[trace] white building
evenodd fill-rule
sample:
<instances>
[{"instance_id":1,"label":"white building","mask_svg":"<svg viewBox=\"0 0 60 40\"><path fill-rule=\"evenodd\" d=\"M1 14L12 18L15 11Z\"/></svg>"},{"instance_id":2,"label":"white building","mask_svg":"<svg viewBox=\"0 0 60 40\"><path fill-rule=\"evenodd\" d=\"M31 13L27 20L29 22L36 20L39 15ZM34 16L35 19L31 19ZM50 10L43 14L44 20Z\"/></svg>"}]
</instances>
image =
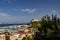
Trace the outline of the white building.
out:
<instances>
[{"instance_id":1,"label":"white building","mask_svg":"<svg viewBox=\"0 0 60 40\"><path fill-rule=\"evenodd\" d=\"M38 19L32 19L32 22L39 21Z\"/></svg>"}]
</instances>

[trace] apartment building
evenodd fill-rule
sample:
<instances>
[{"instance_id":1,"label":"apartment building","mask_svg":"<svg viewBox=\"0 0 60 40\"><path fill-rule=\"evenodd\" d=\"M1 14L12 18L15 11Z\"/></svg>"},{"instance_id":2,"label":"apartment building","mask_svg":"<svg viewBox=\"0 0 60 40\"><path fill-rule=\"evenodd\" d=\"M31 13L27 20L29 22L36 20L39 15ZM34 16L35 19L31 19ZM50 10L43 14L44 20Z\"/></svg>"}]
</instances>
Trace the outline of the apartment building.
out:
<instances>
[{"instance_id":1,"label":"apartment building","mask_svg":"<svg viewBox=\"0 0 60 40\"><path fill-rule=\"evenodd\" d=\"M0 40L5 40L5 34L0 34Z\"/></svg>"}]
</instances>

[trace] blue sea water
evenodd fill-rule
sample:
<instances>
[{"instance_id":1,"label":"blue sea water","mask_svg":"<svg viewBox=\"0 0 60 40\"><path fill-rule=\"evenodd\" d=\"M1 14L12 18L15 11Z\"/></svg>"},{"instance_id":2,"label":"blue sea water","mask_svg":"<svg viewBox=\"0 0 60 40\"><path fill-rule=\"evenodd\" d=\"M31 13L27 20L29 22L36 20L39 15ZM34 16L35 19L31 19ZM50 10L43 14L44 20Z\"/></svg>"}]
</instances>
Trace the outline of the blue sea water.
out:
<instances>
[{"instance_id":1,"label":"blue sea water","mask_svg":"<svg viewBox=\"0 0 60 40\"><path fill-rule=\"evenodd\" d=\"M0 24L0 27L9 26L18 25L20 24Z\"/></svg>"},{"instance_id":2,"label":"blue sea water","mask_svg":"<svg viewBox=\"0 0 60 40\"><path fill-rule=\"evenodd\" d=\"M10 26L17 25L24 25L25 24L30 25L27 23L22 23L20 24L0 24L0 27Z\"/></svg>"},{"instance_id":3,"label":"blue sea water","mask_svg":"<svg viewBox=\"0 0 60 40\"><path fill-rule=\"evenodd\" d=\"M10 26L17 25L21 25L19 24L0 24L0 27Z\"/></svg>"}]
</instances>

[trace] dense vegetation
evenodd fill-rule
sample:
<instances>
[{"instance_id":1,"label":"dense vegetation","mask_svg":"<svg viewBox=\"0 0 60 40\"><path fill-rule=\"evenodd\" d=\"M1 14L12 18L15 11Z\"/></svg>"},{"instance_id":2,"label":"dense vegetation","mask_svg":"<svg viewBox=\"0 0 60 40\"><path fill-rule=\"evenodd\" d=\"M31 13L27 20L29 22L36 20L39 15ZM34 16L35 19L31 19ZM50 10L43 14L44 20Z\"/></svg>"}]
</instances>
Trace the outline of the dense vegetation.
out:
<instances>
[{"instance_id":1,"label":"dense vegetation","mask_svg":"<svg viewBox=\"0 0 60 40\"><path fill-rule=\"evenodd\" d=\"M45 16L43 16L41 20L37 22L38 21L32 22L30 22L31 26L35 31L35 35L33 36L32 40L59 40L60 36L60 20L56 15L52 15L51 17L47 15Z\"/></svg>"}]
</instances>

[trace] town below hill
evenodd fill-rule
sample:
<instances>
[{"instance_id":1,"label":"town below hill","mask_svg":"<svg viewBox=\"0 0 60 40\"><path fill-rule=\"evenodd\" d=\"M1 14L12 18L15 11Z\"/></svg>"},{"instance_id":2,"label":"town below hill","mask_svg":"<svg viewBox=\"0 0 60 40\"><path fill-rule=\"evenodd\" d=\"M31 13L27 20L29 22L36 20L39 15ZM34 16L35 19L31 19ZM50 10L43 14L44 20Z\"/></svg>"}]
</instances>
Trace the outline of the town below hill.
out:
<instances>
[{"instance_id":1,"label":"town below hill","mask_svg":"<svg viewBox=\"0 0 60 40\"><path fill-rule=\"evenodd\" d=\"M59 19L56 15L52 15L51 17L48 15L46 15L42 17L41 20L36 19L32 19L29 24L25 24L21 25L22 24L17 25L19 24L15 25L12 25L8 24L11 26L6 27L8 26L4 27L0 27L0 40L59 40L60 38L60 17ZM5 23L4 25L6 25Z\"/></svg>"}]
</instances>

